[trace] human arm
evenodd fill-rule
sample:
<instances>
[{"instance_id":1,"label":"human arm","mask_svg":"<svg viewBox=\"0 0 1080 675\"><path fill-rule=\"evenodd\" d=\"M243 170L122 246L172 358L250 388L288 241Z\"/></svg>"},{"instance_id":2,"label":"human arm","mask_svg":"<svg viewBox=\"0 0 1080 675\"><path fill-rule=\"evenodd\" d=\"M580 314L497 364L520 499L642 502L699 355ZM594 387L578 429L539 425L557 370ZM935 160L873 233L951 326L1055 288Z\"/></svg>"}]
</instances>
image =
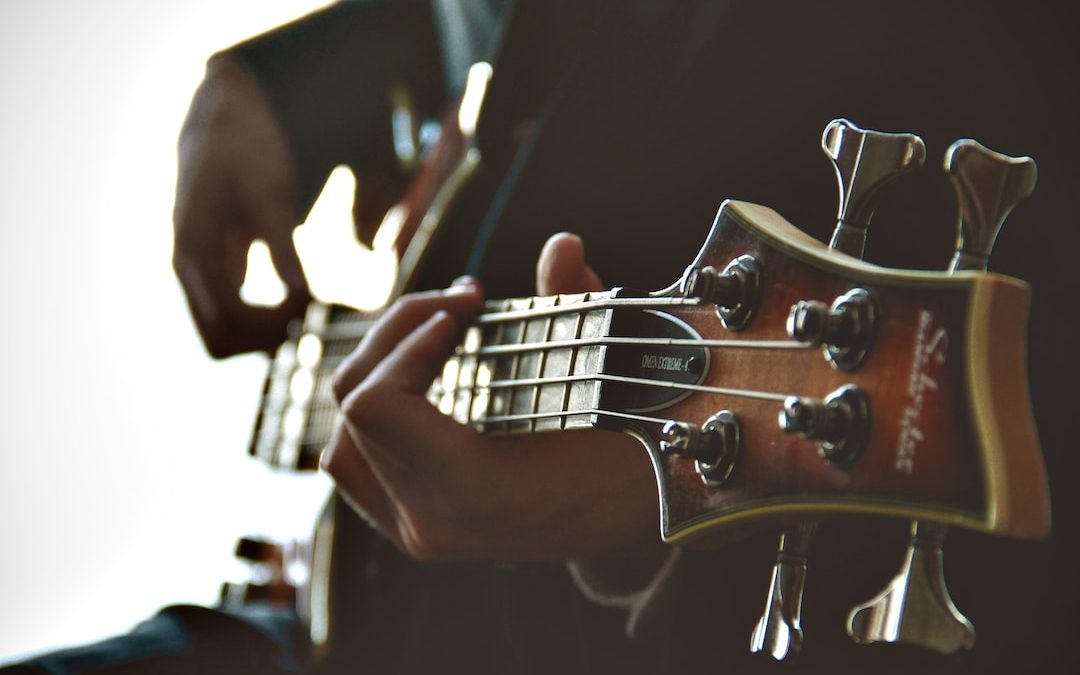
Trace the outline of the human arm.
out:
<instances>
[{"instance_id":1,"label":"human arm","mask_svg":"<svg viewBox=\"0 0 1080 675\"><path fill-rule=\"evenodd\" d=\"M175 229L174 264L207 350L216 357L275 346L282 339L288 321L302 311L308 300L307 287L292 242L292 230L301 222L329 172L338 164L348 165L358 177L358 196L354 210L360 238L369 242L384 210L397 199L404 177L396 163L391 146L389 102L391 87L406 87L422 115L438 108L443 96L439 59L426 3L409 0L394 2L344 2L215 55L210 61L181 132L174 225ZM277 308L251 308L239 299L248 249L254 240L264 240L289 293L285 302Z\"/></svg>"}]
</instances>

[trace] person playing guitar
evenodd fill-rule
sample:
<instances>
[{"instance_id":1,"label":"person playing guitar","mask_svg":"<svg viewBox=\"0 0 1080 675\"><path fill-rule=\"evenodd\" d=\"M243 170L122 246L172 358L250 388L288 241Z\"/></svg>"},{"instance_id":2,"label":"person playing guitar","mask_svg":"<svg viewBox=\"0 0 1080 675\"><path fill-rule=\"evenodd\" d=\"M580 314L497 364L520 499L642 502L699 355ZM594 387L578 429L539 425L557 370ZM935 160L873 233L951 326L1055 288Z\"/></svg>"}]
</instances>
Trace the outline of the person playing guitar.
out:
<instances>
[{"instance_id":1,"label":"person playing guitar","mask_svg":"<svg viewBox=\"0 0 1080 675\"><path fill-rule=\"evenodd\" d=\"M500 14L494 3L437 2L342 3L213 59L181 139L174 264L207 347L215 357L273 347L310 298L289 237L316 188L335 163L350 163L358 176L357 218L361 239L402 191L386 100L396 85L408 88L423 117L433 116L454 78L448 34L491 35L493 76L475 132L482 165L445 218L409 294L394 304L337 371L333 388L344 422L321 459L344 498L381 536L365 539L361 574L348 595L355 604L347 639L317 667L322 672L579 672L674 673L707 668L742 673L791 669L746 649L775 558L777 525L737 533L739 542L720 548L660 542L655 469L635 439L609 431L492 437L436 409L430 385L488 298L596 292L614 280L641 298L681 277L725 196L765 204L824 241L835 222L834 179L813 147L823 125L841 113L875 128L919 130L934 154L964 135L1037 156L1044 167L1067 167L1078 142L1068 105L1077 47L1059 10L923 3L870 8L852 1L821 6L716 3L588 2L573 6L522 0ZM1055 608L1076 591L1060 587L1068 545L1057 534L1040 547L956 532L949 553L965 576L950 575L955 599L989 636L962 662L915 649L853 646L840 626L849 609L877 593L902 555L909 521L855 520L823 524L815 540L805 620L808 641L794 668L801 672L1066 671L1076 658L1066 647L1070 625ZM950 194L929 170L901 179L876 216L865 257L889 266L943 268L956 235ZM1032 317L1032 344L1064 344L1051 334L1066 254L1028 238L1010 238L993 263L1039 289ZM1063 404L1055 402L1055 362L1064 348L1032 351L1032 395L1054 487L1071 466L1051 449L1064 441ZM249 309L237 297L247 246L265 239L290 296L278 309ZM1033 224L1057 222L1069 207L1060 178L1046 177L1039 194L1016 213ZM1059 519L1075 517L1073 504L1055 503ZM794 429L798 404L783 402Z\"/></svg>"},{"instance_id":2,"label":"person playing guitar","mask_svg":"<svg viewBox=\"0 0 1080 675\"><path fill-rule=\"evenodd\" d=\"M988 38L1005 18L972 6L959 13L985 30L966 30L960 47L954 15L927 5L917 26L924 43L957 45L946 55L895 54L885 45L904 42L906 22L874 22L857 12L786 9L769 27L769 48L757 40L766 34L761 11L696 2L681 10L642 5L629 9L591 3L570 12L524 2L510 10L476 134L483 165L433 243L431 265L414 287L438 289L467 271L475 280L399 301L338 371L334 389L347 420L322 459L343 494L405 556L428 564L393 563L385 585L367 591L378 598L397 581L408 589L408 568L435 608L411 606L400 615L427 617L404 642L446 664L465 658L478 640L435 618L502 611L502 620L529 627L493 651L544 664L543 649L527 649L532 635L548 635L550 650L574 654L583 669L612 647L648 671L657 658L656 639L686 644L667 663L707 662L701 644L733 645L722 661L740 664L751 617L757 616L773 541L771 534L713 553L662 548L654 535L657 519L652 472L636 442L605 432L491 439L447 419L426 401L429 382L484 298L534 294L530 270L542 246L538 294L596 291L602 278L642 289L663 288L686 267L721 197L728 195L767 204L824 240L833 222L831 176L813 151L794 156L838 112L887 128L918 130L939 153L956 136L972 135L1030 152L1044 162L1054 151L1030 146L1004 101L1030 112L1024 93L1001 94L1018 81L984 87L971 79L970 58L1005 58ZM892 573L905 525L845 524L836 531L822 530L812 569L834 597L815 596L816 612L837 604L839 616L877 590ZM867 256L892 265L942 268L953 232L947 228L904 230L906 222L947 221L954 208L927 170L894 187L905 198L880 209ZM582 582L585 594L617 608L600 610L573 602L557 611L518 590L515 607L484 602L494 583L581 594L569 577ZM538 615L555 622L570 611L592 617L591 647L568 646L536 623ZM817 631L800 667L834 666L848 636ZM484 572L504 579L469 586L469 593L450 594L444 586L477 570L475 561L517 564ZM817 38L847 21L846 35L880 34L857 59L842 41L825 46ZM407 619L370 610L362 624L372 644L396 638L380 622L407 626ZM615 645L596 638L621 621L632 607L637 639ZM1028 269L1015 249L997 254L1003 269ZM879 655L872 648L844 658L880 669ZM865 67L865 73L826 77L836 63ZM1046 24L1036 16L1011 25L1019 30ZM859 571L835 561L849 556L858 550ZM576 231L582 237L558 237L543 245L558 230ZM572 561L570 575L547 562ZM594 271L585 263L583 241L589 243ZM383 544L374 544L384 559L397 559ZM1025 209L1048 199L1044 187ZM961 533L954 557L967 555ZM1001 603L1024 606L1024 599L1013 595ZM735 67L731 55L749 59Z\"/></svg>"}]
</instances>

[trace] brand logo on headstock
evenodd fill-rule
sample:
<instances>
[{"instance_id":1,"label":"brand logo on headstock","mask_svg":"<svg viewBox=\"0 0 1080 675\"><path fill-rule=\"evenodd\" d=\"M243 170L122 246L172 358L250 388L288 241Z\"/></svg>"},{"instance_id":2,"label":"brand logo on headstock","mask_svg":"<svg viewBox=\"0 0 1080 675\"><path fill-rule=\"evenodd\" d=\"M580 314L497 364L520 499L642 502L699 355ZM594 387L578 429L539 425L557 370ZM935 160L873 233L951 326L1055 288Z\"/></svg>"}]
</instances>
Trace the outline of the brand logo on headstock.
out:
<instances>
[{"instance_id":1,"label":"brand logo on headstock","mask_svg":"<svg viewBox=\"0 0 1080 675\"><path fill-rule=\"evenodd\" d=\"M666 371L689 372L691 359L682 357L647 354L643 354L641 358L641 367L647 369Z\"/></svg>"},{"instance_id":2,"label":"brand logo on headstock","mask_svg":"<svg viewBox=\"0 0 1080 675\"><path fill-rule=\"evenodd\" d=\"M937 391L939 387L938 382L927 372L932 367L940 367L945 363L948 344L948 335L943 327L933 327L933 314L925 309L920 312L907 391L909 402L904 409L901 417L896 459L894 465L897 470L909 475L913 472L917 445L925 438L921 429L922 415L928 393Z\"/></svg>"}]
</instances>

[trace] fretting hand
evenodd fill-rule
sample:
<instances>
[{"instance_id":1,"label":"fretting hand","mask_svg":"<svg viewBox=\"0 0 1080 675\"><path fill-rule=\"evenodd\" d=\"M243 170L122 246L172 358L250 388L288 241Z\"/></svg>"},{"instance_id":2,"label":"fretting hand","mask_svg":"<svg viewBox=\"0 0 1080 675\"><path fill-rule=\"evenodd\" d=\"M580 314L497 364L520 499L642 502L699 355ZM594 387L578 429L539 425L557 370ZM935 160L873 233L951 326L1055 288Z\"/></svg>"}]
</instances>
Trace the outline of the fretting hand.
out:
<instances>
[{"instance_id":1,"label":"fretting hand","mask_svg":"<svg viewBox=\"0 0 1080 675\"><path fill-rule=\"evenodd\" d=\"M425 394L470 320L483 306L483 293L477 283L469 281L448 290L410 295L397 302L338 370L334 390L345 416L344 424L323 455L322 467L334 477L340 492L402 551L418 560L493 560L577 558L647 551L651 560L658 549L656 488L647 457L637 442L622 434L596 431L508 437L489 437L440 413L428 401ZM599 278L586 266L580 239L562 234L547 242L538 266L538 290L542 295L600 289Z\"/></svg>"}]
</instances>

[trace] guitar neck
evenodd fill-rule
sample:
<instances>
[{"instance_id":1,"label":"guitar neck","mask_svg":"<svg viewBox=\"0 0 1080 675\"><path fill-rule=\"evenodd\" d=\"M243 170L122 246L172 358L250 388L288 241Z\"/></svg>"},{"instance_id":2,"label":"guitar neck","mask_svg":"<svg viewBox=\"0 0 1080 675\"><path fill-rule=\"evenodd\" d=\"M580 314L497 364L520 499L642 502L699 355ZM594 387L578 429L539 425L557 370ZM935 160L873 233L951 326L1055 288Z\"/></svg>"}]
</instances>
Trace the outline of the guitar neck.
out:
<instances>
[{"instance_id":1,"label":"guitar neck","mask_svg":"<svg viewBox=\"0 0 1080 675\"><path fill-rule=\"evenodd\" d=\"M448 360L427 396L444 413L487 432L509 433L588 428L595 425L600 392L598 376L607 350L602 338L609 332L612 314L611 292L487 301L486 310L466 332L464 340ZM331 386L334 371L378 319L379 314L313 302L294 338L286 342L275 356L266 382L250 452L278 468L315 469L319 455L341 422Z\"/></svg>"},{"instance_id":2,"label":"guitar neck","mask_svg":"<svg viewBox=\"0 0 1080 675\"><path fill-rule=\"evenodd\" d=\"M315 302L310 304L302 322L295 323L289 338L278 349L269 367L248 452L276 469L313 470L318 467L319 456L331 437L338 423L338 410L331 389L333 373L340 362L357 347L363 337L378 319L380 313L359 311L351 308Z\"/></svg>"},{"instance_id":3,"label":"guitar neck","mask_svg":"<svg viewBox=\"0 0 1080 675\"><path fill-rule=\"evenodd\" d=\"M605 346L600 342L610 327L611 309L605 302L611 293L587 293L583 294L489 301L486 310L466 332L464 341L451 357L429 392L429 399L442 412L463 423L469 423L484 431L510 433L586 428L594 426L599 400L599 382L596 378L602 364Z\"/></svg>"}]
</instances>

